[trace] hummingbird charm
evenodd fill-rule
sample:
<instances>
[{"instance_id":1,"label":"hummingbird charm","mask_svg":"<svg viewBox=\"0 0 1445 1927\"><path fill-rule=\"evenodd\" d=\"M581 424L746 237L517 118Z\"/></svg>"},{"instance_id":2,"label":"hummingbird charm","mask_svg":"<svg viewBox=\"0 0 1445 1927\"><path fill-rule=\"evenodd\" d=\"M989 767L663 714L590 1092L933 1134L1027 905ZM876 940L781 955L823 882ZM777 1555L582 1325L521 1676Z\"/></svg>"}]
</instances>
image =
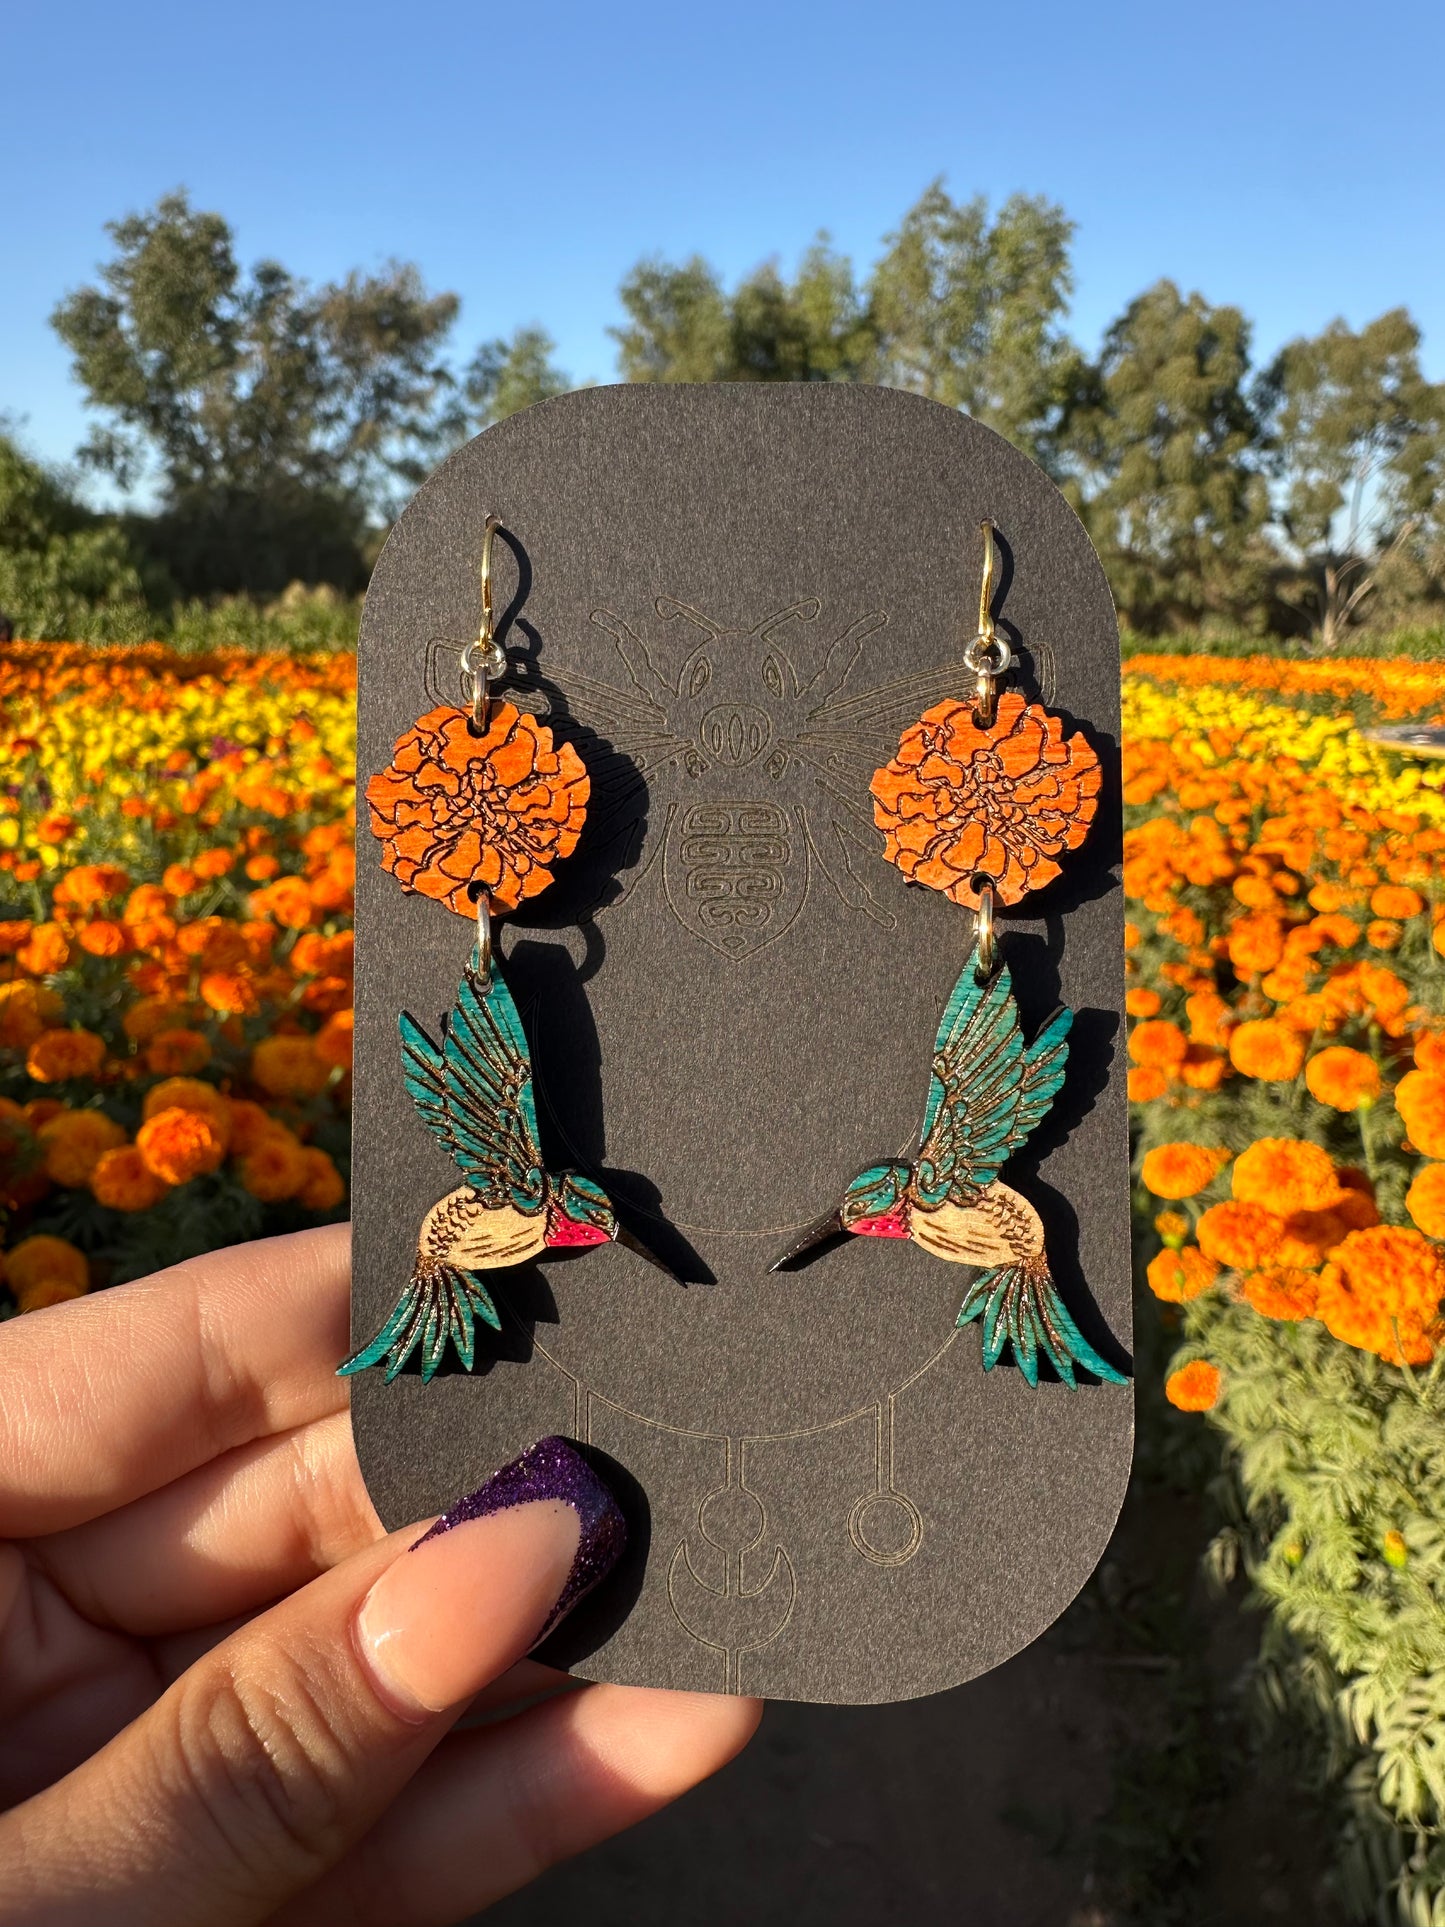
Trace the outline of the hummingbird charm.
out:
<instances>
[{"instance_id":1,"label":"hummingbird charm","mask_svg":"<svg viewBox=\"0 0 1445 1927\"><path fill-rule=\"evenodd\" d=\"M433 1378L451 1342L465 1370L474 1367L476 1319L499 1331L501 1321L480 1273L526 1262L543 1252L617 1242L673 1276L657 1257L621 1226L603 1188L574 1172L551 1173L544 1167L540 1150L529 1049L514 1002L494 963L486 976L469 963L440 1046L404 1011L399 1020L405 1085L422 1119L468 1180L431 1207L420 1228L412 1277L378 1334L338 1368L346 1376L386 1361L385 1379L390 1383L420 1346L424 1382Z\"/></svg>"},{"instance_id":2,"label":"hummingbird charm","mask_svg":"<svg viewBox=\"0 0 1445 1927\"><path fill-rule=\"evenodd\" d=\"M982 1318L984 1369L996 1365L1008 1345L1028 1384L1036 1386L1044 1357L1071 1388L1079 1366L1112 1384L1126 1381L1084 1338L1060 1297L1046 1261L1043 1225L1032 1203L998 1179L999 1168L1041 1123L1064 1079L1072 1012L1062 1006L1025 1047L1007 966L980 982L972 956L952 992L937 1034L927 1104L916 1158L875 1163L851 1181L838 1208L808 1230L771 1268L777 1272L842 1230L856 1236L906 1238L946 1261L980 1267L961 1302L958 1327Z\"/></svg>"}]
</instances>

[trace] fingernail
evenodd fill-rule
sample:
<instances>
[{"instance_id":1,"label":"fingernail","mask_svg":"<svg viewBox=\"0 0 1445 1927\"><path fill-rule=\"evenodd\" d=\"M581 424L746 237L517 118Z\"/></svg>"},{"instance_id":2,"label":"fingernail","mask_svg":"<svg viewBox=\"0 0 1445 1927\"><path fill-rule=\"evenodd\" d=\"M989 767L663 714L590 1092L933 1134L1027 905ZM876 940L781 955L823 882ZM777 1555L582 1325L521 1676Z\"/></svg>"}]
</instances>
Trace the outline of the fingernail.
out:
<instances>
[{"instance_id":1,"label":"fingernail","mask_svg":"<svg viewBox=\"0 0 1445 1927\"><path fill-rule=\"evenodd\" d=\"M406 1718L424 1717L462 1702L537 1644L614 1567L626 1544L626 1527L614 1497L578 1451L565 1440L554 1436L534 1445L445 1513L373 1586L356 1617L357 1644L381 1694Z\"/></svg>"}]
</instances>

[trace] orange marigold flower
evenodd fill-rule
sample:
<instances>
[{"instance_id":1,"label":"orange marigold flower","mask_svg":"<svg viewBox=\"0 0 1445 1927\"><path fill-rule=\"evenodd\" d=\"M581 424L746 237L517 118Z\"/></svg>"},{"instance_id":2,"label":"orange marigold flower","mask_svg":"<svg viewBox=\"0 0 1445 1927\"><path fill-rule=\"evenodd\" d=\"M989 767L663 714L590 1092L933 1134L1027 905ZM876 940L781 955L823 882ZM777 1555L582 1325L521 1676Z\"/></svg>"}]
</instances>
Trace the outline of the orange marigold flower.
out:
<instances>
[{"instance_id":1,"label":"orange marigold flower","mask_svg":"<svg viewBox=\"0 0 1445 1927\"><path fill-rule=\"evenodd\" d=\"M63 1004L59 996L47 986L24 981L0 984L0 1048L27 1051L38 1037L63 1014Z\"/></svg>"},{"instance_id":2,"label":"orange marigold flower","mask_svg":"<svg viewBox=\"0 0 1445 1927\"><path fill-rule=\"evenodd\" d=\"M37 1234L24 1240L5 1254L6 1279L17 1298L52 1278L74 1287L75 1296L87 1292L90 1284L90 1263L78 1248L64 1239L44 1234Z\"/></svg>"},{"instance_id":3,"label":"orange marigold flower","mask_svg":"<svg viewBox=\"0 0 1445 1927\"><path fill-rule=\"evenodd\" d=\"M1207 1361L1195 1360L1170 1374L1166 1380L1165 1393L1167 1400L1179 1410L1192 1413L1211 1410L1217 1404L1222 1384L1222 1375L1218 1367Z\"/></svg>"},{"instance_id":4,"label":"orange marigold flower","mask_svg":"<svg viewBox=\"0 0 1445 1927\"><path fill-rule=\"evenodd\" d=\"M231 1110L228 1099L210 1083L190 1076L173 1076L152 1087L143 1101L143 1117L148 1120L173 1107L190 1110L208 1118L225 1145L229 1144Z\"/></svg>"},{"instance_id":5,"label":"orange marigold flower","mask_svg":"<svg viewBox=\"0 0 1445 1927\"><path fill-rule=\"evenodd\" d=\"M1352 1233L1334 1251L1321 1274L1317 1313L1331 1333L1343 1342L1374 1352L1390 1364L1428 1364L1437 1338L1440 1299L1445 1292L1445 1263L1439 1250L1415 1229L1381 1225Z\"/></svg>"},{"instance_id":6,"label":"orange marigold flower","mask_svg":"<svg viewBox=\"0 0 1445 1927\"><path fill-rule=\"evenodd\" d=\"M1126 996L1126 1010L1131 1017L1142 1019L1156 1017L1161 1007L1162 1001L1158 992L1150 988L1141 986L1130 989Z\"/></svg>"},{"instance_id":7,"label":"orange marigold flower","mask_svg":"<svg viewBox=\"0 0 1445 1927\"><path fill-rule=\"evenodd\" d=\"M1156 1254L1147 1267L1146 1276L1151 1291L1162 1301L1176 1303L1189 1301L1199 1296L1216 1282L1219 1270L1218 1263L1191 1244L1177 1250L1167 1248Z\"/></svg>"},{"instance_id":8,"label":"orange marigold flower","mask_svg":"<svg viewBox=\"0 0 1445 1927\"><path fill-rule=\"evenodd\" d=\"M366 788L372 832L383 844L383 867L405 887L443 902L463 916L476 915L470 885L484 888L498 908L513 908L551 882L551 864L575 850L591 786L581 758L569 743L556 744L551 730L510 703L493 703L485 733L474 735L468 710L443 706L425 715L397 742L389 768L372 777Z\"/></svg>"},{"instance_id":9,"label":"orange marigold flower","mask_svg":"<svg viewBox=\"0 0 1445 1927\"><path fill-rule=\"evenodd\" d=\"M166 1030L182 1027L188 1012L187 1007L161 996L139 998L126 1012L122 1020L122 1028L127 1036L136 1042L144 1043Z\"/></svg>"},{"instance_id":10,"label":"orange marigold flower","mask_svg":"<svg viewBox=\"0 0 1445 1927\"><path fill-rule=\"evenodd\" d=\"M1130 921L1126 921L1124 928L1124 944L1126 950L1136 949L1142 940L1142 933L1138 925Z\"/></svg>"},{"instance_id":11,"label":"orange marigold flower","mask_svg":"<svg viewBox=\"0 0 1445 1927\"><path fill-rule=\"evenodd\" d=\"M1288 1082L1298 1076L1305 1059L1305 1042L1298 1032L1278 1018L1265 1018L1242 1023L1229 1032L1228 1047L1231 1063L1241 1074L1261 1081Z\"/></svg>"},{"instance_id":12,"label":"orange marigold flower","mask_svg":"<svg viewBox=\"0 0 1445 1927\"><path fill-rule=\"evenodd\" d=\"M1377 918L1398 921L1406 920L1422 911L1426 901L1416 890L1408 886L1385 883L1376 888L1370 898L1370 907Z\"/></svg>"},{"instance_id":13,"label":"orange marigold flower","mask_svg":"<svg viewBox=\"0 0 1445 1927\"><path fill-rule=\"evenodd\" d=\"M195 875L202 880L214 880L229 873L237 860L235 852L221 847L215 847L199 853L192 861L191 867Z\"/></svg>"},{"instance_id":14,"label":"orange marigold flower","mask_svg":"<svg viewBox=\"0 0 1445 1927\"><path fill-rule=\"evenodd\" d=\"M149 1168L138 1145L126 1144L103 1153L91 1173L90 1187L98 1202L110 1208L126 1212L148 1211L168 1193L169 1185Z\"/></svg>"},{"instance_id":15,"label":"orange marigold flower","mask_svg":"<svg viewBox=\"0 0 1445 1927\"><path fill-rule=\"evenodd\" d=\"M1206 1188L1230 1159L1227 1150L1186 1142L1170 1142L1155 1147L1146 1154L1141 1167L1141 1180L1152 1195L1173 1201L1193 1197Z\"/></svg>"},{"instance_id":16,"label":"orange marigold flower","mask_svg":"<svg viewBox=\"0 0 1445 1927\"><path fill-rule=\"evenodd\" d=\"M85 924L78 932L78 940L81 948L88 954L99 957L113 957L123 955L131 948L131 940L126 930L121 924L110 920L98 919Z\"/></svg>"},{"instance_id":17,"label":"orange marigold flower","mask_svg":"<svg viewBox=\"0 0 1445 1927\"><path fill-rule=\"evenodd\" d=\"M1199 1219L1196 1234L1200 1249L1219 1264L1241 1271L1255 1270L1274 1262L1280 1253L1282 1230L1280 1220L1262 1206L1230 1200L1211 1206Z\"/></svg>"},{"instance_id":18,"label":"orange marigold flower","mask_svg":"<svg viewBox=\"0 0 1445 1927\"><path fill-rule=\"evenodd\" d=\"M1127 1093L1130 1101L1137 1103L1152 1102L1165 1095L1170 1088L1170 1080L1166 1072L1154 1066L1136 1067L1129 1069L1127 1080Z\"/></svg>"},{"instance_id":19,"label":"orange marigold flower","mask_svg":"<svg viewBox=\"0 0 1445 1927\"><path fill-rule=\"evenodd\" d=\"M1230 1007L1224 998L1212 990L1196 991L1186 998L1185 1009L1191 1040L1206 1047L1217 1049L1223 1047L1226 1041Z\"/></svg>"},{"instance_id":20,"label":"orange marigold flower","mask_svg":"<svg viewBox=\"0 0 1445 1927\"><path fill-rule=\"evenodd\" d=\"M1241 1282L1241 1293L1255 1310L1274 1320L1295 1322L1315 1315L1320 1281L1314 1271L1298 1266L1277 1266L1252 1273Z\"/></svg>"},{"instance_id":21,"label":"orange marigold flower","mask_svg":"<svg viewBox=\"0 0 1445 1927\"><path fill-rule=\"evenodd\" d=\"M1402 935L1401 926L1396 922L1376 919L1370 922L1366 929L1366 940L1371 947L1377 950L1389 952L1398 948Z\"/></svg>"},{"instance_id":22,"label":"orange marigold flower","mask_svg":"<svg viewBox=\"0 0 1445 1927\"><path fill-rule=\"evenodd\" d=\"M20 1289L15 1295L20 1313L29 1313L62 1303L84 1295L83 1290L72 1282L62 1278L45 1278L31 1286Z\"/></svg>"},{"instance_id":23,"label":"orange marigold flower","mask_svg":"<svg viewBox=\"0 0 1445 1927\"><path fill-rule=\"evenodd\" d=\"M263 1202L277 1202L295 1196L304 1187L310 1174L303 1148L290 1132L278 1127L261 1139L238 1164L238 1175L244 1188Z\"/></svg>"},{"instance_id":24,"label":"orange marigold flower","mask_svg":"<svg viewBox=\"0 0 1445 1927\"><path fill-rule=\"evenodd\" d=\"M230 1137L230 1150L235 1157L242 1158L250 1154L265 1137L279 1131L284 1133L287 1128L256 1102L243 1099L229 1101Z\"/></svg>"},{"instance_id":25,"label":"orange marigold flower","mask_svg":"<svg viewBox=\"0 0 1445 1927\"><path fill-rule=\"evenodd\" d=\"M106 1058L105 1040L95 1033L78 1027L71 1029L44 1030L30 1047L26 1061L27 1073L37 1082L47 1083L94 1076Z\"/></svg>"},{"instance_id":26,"label":"orange marigold flower","mask_svg":"<svg viewBox=\"0 0 1445 1927\"><path fill-rule=\"evenodd\" d=\"M1128 1048L1130 1058L1135 1064L1173 1070L1185 1060L1188 1047L1187 1041L1179 1027L1171 1021L1159 1019L1140 1022L1134 1025L1130 1034Z\"/></svg>"},{"instance_id":27,"label":"orange marigold flower","mask_svg":"<svg viewBox=\"0 0 1445 1927\"><path fill-rule=\"evenodd\" d=\"M1240 1202L1260 1204L1283 1218L1297 1211L1329 1210L1341 1202L1346 1192L1329 1157L1321 1147L1306 1141L1269 1137L1255 1141L1235 1158L1231 1176L1233 1197Z\"/></svg>"},{"instance_id":28,"label":"orange marigold flower","mask_svg":"<svg viewBox=\"0 0 1445 1927\"><path fill-rule=\"evenodd\" d=\"M27 941L33 927L32 921L28 919L16 919L12 920L0 920L0 956L13 956Z\"/></svg>"},{"instance_id":29,"label":"orange marigold flower","mask_svg":"<svg viewBox=\"0 0 1445 1927\"><path fill-rule=\"evenodd\" d=\"M1206 1049L1196 1044L1191 1044L1184 1062L1178 1072L1179 1079L1187 1088L1208 1091L1216 1090L1222 1085L1229 1061L1221 1052Z\"/></svg>"},{"instance_id":30,"label":"orange marigold flower","mask_svg":"<svg viewBox=\"0 0 1445 1927\"><path fill-rule=\"evenodd\" d=\"M180 863L172 863L162 872L162 887L171 898L183 899L196 892L200 880L193 869Z\"/></svg>"},{"instance_id":31,"label":"orange marigold flower","mask_svg":"<svg viewBox=\"0 0 1445 1927\"><path fill-rule=\"evenodd\" d=\"M137 1132L136 1142L148 1170L170 1185L179 1185L218 1168L226 1153L226 1139L212 1118L201 1111L172 1106L153 1113Z\"/></svg>"},{"instance_id":32,"label":"orange marigold flower","mask_svg":"<svg viewBox=\"0 0 1445 1927\"><path fill-rule=\"evenodd\" d=\"M260 1009L260 997L255 983L250 977L239 971L209 971L202 976L199 987L202 998L209 1008L222 1015L253 1015Z\"/></svg>"},{"instance_id":33,"label":"orange marigold flower","mask_svg":"<svg viewBox=\"0 0 1445 1927\"><path fill-rule=\"evenodd\" d=\"M1421 1070L1445 1076L1445 1031L1422 1031L1414 1038L1413 1053L1415 1066Z\"/></svg>"},{"instance_id":34,"label":"orange marigold flower","mask_svg":"<svg viewBox=\"0 0 1445 1927\"><path fill-rule=\"evenodd\" d=\"M16 952L16 961L21 969L36 977L52 975L64 968L70 957L70 944L66 933L58 923L46 922L33 925L28 941Z\"/></svg>"},{"instance_id":35,"label":"orange marigold flower","mask_svg":"<svg viewBox=\"0 0 1445 1927\"><path fill-rule=\"evenodd\" d=\"M250 912L253 917L270 919L285 929L305 930L314 920L311 891L304 879L296 876L284 876L262 889L252 892L249 901Z\"/></svg>"},{"instance_id":36,"label":"orange marigold flower","mask_svg":"<svg viewBox=\"0 0 1445 1927\"><path fill-rule=\"evenodd\" d=\"M297 1194L298 1201L309 1210L323 1212L334 1210L344 1200L346 1189L345 1182L332 1159L322 1150L308 1146L301 1152L306 1163L307 1175L304 1183Z\"/></svg>"},{"instance_id":37,"label":"orange marigold flower","mask_svg":"<svg viewBox=\"0 0 1445 1927\"><path fill-rule=\"evenodd\" d=\"M87 1187L97 1163L104 1153L126 1142L126 1134L120 1125L97 1109L62 1111L40 1126L37 1133L42 1149L46 1173L56 1184L69 1188Z\"/></svg>"},{"instance_id":38,"label":"orange marigold flower","mask_svg":"<svg viewBox=\"0 0 1445 1927\"><path fill-rule=\"evenodd\" d=\"M1330 914L1340 910L1353 899L1335 883L1320 882L1315 884L1309 892L1307 900L1313 909L1322 914Z\"/></svg>"},{"instance_id":39,"label":"orange marigold flower","mask_svg":"<svg viewBox=\"0 0 1445 1927\"><path fill-rule=\"evenodd\" d=\"M348 1008L330 1017L315 1038L315 1049L322 1062L334 1069L349 1070L352 1066L354 1011Z\"/></svg>"},{"instance_id":40,"label":"orange marigold flower","mask_svg":"<svg viewBox=\"0 0 1445 1927\"><path fill-rule=\"evenodd\" d=\"M203 1069L211 1058L211 1043L202 1033L184 1028L174 1028L158 1033L146 1047L145 1060L150 1071L163 1076L186 1075Z\"/></svg>"},{"instance_id":41,"label":"orange marigold flower","mask_svg":"<svg viewBox=\"0 0 1445 1927\"><path fill-rule=\"evenodd\" d=\"M1283 927L1278 917L1259 915L1240 919L1228 933L1227 953L1236 971L1245 976L1261 975L1274 969L1284 952Z\"/></svg>"},{"instance_id":42,"label":"orange marigold flower","mask_svg":"<svg viewBox=\"0 0 1445 1927\"><path fill-rule=\"evenodd\" d=\"M300 1000L302 1008L319 1016L328 1017L352 1007L353 985L347 978L328 976L314 979L305 985Z\"/></svg>"},{"instance_id":43,"label":"orange marigold flower","mask_svg":"<svg viewBox=\"0 0 1445 1927\"><path fill-rule=\"evenodd\" d=\"M1397 1086L1394 1095L1397 1110L1404 1121L1411 1140L1419 1151L1427 1157L1445 1159L1445 1075L1418 1069L1406 1073Z\"/></svg>"},{"instance_id":44,"label":"orange marigold flower","mask_svg":"<svg viewBox=\"0 0 1445 1927\"><path fill-rule=\"evenodd\" d=\"M1235 879L1231 890L1239 902L1252 909L1265 909L1273 907L1276 902L1276 894L1272 884L1267 878L1252 874L1242 874Z\"/></svg>"},{"instance_id":45,"label":"orange marigold flower","mask_svg":"<svg viewBox=\"0 0 1445 1927\"><path fill-rule=\"evenodd\" d=\"M278 875L280 868L280 861L274 854L260 853L249 858L243 869L248 880L258 883L267 883Z\"/></svg>"},{"instance_id":46,"label":"orange marigold flower","mask_svg":"<svg viewBox=\"0 0 1445 1927\"><path fill-rule=\"evenodd\" d=\"M1381 1082L1379 1066L1372 1056L1344 1046L1330 1046L1310 1059L1306 1071L1306 1084L1311 1093L1318 1101L1342 1112L1356 1111L1363 1104L1372 1103L1380 1094Z\"/></svg>"},{"instance_id":47,"label":"orange marigold flower","mask_svg":"<svg viewBox=\"0 0 1445 1927\"><path fill-rule=\"evenodd\" d=\"M1157 1214L1154 1220L1154 1228L1165 1245L1177 1249L1186 1241L1190 1230L1190 1220L1182 1213L1166 1210Z\"/></svg>"},{"instance_id":48,"label":"orange marigold flower","mask_svg":"<svg viewBox=\"0 0 1445 1927\"><path fill-rule=\"evenodd\" d=\"M130 887L131 878L125 870L109 865L82 865L71 869L56 885L53 899L56 904L82 911L92 910L104 903L121 898Z\"/></svg>"},{"instance_id":49,"label":"orange marigold flower","mask_svg":"<svg viewBox=\"0 0 1445 1927\"><path fill-rule=\"evenodd\" d=\"M1418 1228L1430 1239L1445 1240L1445 1163L1430 1163L1421 1167L1413 1178L1405 1199L1406 1210Z\"/></svg>"},{"instance_id":50,"label":"orange marigold flower","mask_svg":"<svg viewBox=\"0 0 1445 1927\"><path fill-rule=\"evenodd\" d=\"M168 915L171 907L171 899L165 890L156 885L143 884L136 887L127 899L124 911L124 920L128 923L137 923Z\"/></svg>"},{"instance_id":51,"label":"orange marigold flower","mask_svg":"<svg viewBox=\"0 0 1445 1927\"><path fill-rule=\"evenodd\" d=\"M275 1097L307 1098L316 1096L325 1088L330 1076L329 1066L317 1054L314 1038L303 1035L280 1035L263 1040L252 1052L251 1073L254 1080L268 1095Z\"/></svg>"}]
</instances>

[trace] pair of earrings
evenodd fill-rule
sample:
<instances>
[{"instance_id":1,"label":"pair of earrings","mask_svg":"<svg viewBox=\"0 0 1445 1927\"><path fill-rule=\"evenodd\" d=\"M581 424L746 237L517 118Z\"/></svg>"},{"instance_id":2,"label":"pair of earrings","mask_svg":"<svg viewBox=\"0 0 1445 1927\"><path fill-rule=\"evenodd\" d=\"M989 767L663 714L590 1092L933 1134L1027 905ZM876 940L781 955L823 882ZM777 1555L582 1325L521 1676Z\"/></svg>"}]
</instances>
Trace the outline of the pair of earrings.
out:
<instances>
[{"instance_id":1,"label":"pair of earrings","mask_svg":"<svg viewBox=\"0 0 1445 1927\"><path fill-rule=\"evenodd\" d=\"M884 855L906 875L975 913L974 944L942 1016L916 1155L870 1165L848 1187L840 1203L775 1261L776 1272L838 1234L910 1239L937 1257L977 1268L956 1323L982 1321L985 1370L1010 1350L1028 1384L1037 1385L1042 1360L1071 1388L1080 1367L1111 1383L1124 1379L1082 1336L1048 1270L1041 1218L1027 1199L1001 1182L998 1171L1045 1117L1064 1079L1072 1013L1061 1007L1026 1046L995 926L996 912L1059 874L1058 857L1082 843L1098 804L1101 765L1086 740L1017 689L1003 689L1013 652L993 619L994 529L986 521L978 629L964 656L975 693L936 704L904 732L896 754L871 780L875 821L885 836ZM527 1040L492 949L492 915L529 901L551 882L551 865L576 849L591 787L579 754L535 718L490 693L508 665L493 632L492 551L498 519L488 515L483 533L481 633L461 654L467 706L434 708L397 741L390 766L366 785L373 832L383 845L383 867L403 885L477 921L477 943L439 1043L406 1012L399 1019L404 1080L416 1109L466 1179L426 1213L410 1280L381 1330L339 1368L344 1375L384 1363L388 1382L419 1351L423 1380L431 1379L451 1346L465 1369L473 1369L476 1321L501 1329L484 1274L556 1250L614 1241L673 1276L620 1222L603 1188L575 1171L549 1172L542 1162Z\"/></svg>"}]
</instances>

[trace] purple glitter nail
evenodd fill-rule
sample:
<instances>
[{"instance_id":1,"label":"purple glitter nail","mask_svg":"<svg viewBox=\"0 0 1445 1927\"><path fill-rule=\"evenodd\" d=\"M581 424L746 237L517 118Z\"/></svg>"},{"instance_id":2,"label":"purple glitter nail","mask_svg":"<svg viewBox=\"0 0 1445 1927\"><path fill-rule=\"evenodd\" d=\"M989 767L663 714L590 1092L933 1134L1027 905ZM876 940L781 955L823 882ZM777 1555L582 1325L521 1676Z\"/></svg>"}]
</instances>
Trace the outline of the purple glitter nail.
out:
<instances>
[{"instance_id":1,"label":"purple glitter nail","mask_svg":"<svg viewBox=\"0 0 1445 1927\"><path fill-rule=\"evenodd\" d=\"M537 1643L544 1639L567 1613L611 1571L625 1548L627 1536L623 1515L611 1492L572 1444L560 1436L541 1439L493 1475L482 1486L456 1503L416 1543L416 1547L462 1524L535 1501L557 1500L571 1507L579 1517L580 1533L576 1555L566 1584Z\"/></svg>"}]
</instances>

